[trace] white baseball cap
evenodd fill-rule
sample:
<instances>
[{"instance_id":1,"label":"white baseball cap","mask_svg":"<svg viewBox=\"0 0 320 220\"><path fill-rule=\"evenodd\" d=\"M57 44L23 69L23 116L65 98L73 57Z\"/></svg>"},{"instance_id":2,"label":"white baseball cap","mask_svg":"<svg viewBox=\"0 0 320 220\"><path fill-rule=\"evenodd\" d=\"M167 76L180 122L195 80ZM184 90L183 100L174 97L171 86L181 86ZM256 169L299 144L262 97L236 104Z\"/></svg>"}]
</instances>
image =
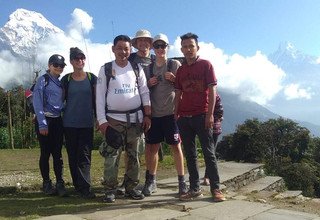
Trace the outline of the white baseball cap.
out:
<instances>
[{"instance_id":1,"label":"white baseball cap","mask_svg":"<svg viewBox=\"0 0 320 220\"><path fill-rule=\"evenodd\" d=\"M153 39L152 43L154 44L156 41L160 40L166 43L166 44L170 44L169 43L168 37L164 34L160 33L161 34L156 35Z\"/></svg>"}]
</instances>

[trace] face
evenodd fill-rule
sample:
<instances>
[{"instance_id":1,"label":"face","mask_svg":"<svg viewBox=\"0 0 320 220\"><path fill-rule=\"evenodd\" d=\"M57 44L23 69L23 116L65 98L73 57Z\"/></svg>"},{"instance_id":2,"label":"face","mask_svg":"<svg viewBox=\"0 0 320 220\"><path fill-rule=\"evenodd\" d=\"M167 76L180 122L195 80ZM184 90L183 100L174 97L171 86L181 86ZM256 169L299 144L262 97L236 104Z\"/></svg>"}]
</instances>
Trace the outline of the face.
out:
<instances>
[{"instance_id":1,"label":"face","mask_svg":"<svg viewBox=\"0 0 320 220\"><path fill-rule=\"evenodd\" d=\"M136 41L136 46L139 51L146 52L150 51L151 45L151 40L150 38L142 37L141 38L137 38Z\"/></svg>"},{"instance_id":2,"label":"face","mask_svg":"<svg viewBox=\"0 0 320 220\"><path fill-rule=\"evenodd\" d=\"M50 64L48 65L50 73L54 74L54 75L58 76L62 73L65 66L64 64L60 64L52 63L54 64Z\"/></svg>"},{"instance_id":3,"label":"face","mask_svg":"<svg viewBox=\"0 0 320 220\"><path fill-rule=\"evenodd\" d=\"M112 47L112 50L115 55L116 60L119 61L123 61L127 60L130 55L131 50L131 46L130 42L124 41L118 41L117 44Z\"/></svg>"},{"instance_id":4,"label":"face","mask_svg":"<svg viewBox=\"0 0 320 220\"><path fill-rule=\"evenodd\" d=\"M74 58L75 59L70 60L70 62L74 69L83 69L85 65L85 63L86 57L84 55L80 54L78 55Z\"/></svg>"},{"instance_id":5,"label":"face","mask_svg":"<svg viewBox=\"0 0 320 220\"><path fill-rule=\"evenodd\" d=\"M184 55L185 58L188 59L195 59L197 56L197 52L199 49L199 47L196 42L195 39L186 39L181 42L181 50Z\"/></svg>"},{"instance_id":6,"label":"face","mask_svg":"<svg viewBox=\"0 0 320 220\"><path fill-rule=\"evenodd\" d=\"M157 41L153 43L153 48L155 52L155 55L158 57L165 57L167 53L168 47L168 46L164 41L160 40Z\"/></svg>"}]
</instances>

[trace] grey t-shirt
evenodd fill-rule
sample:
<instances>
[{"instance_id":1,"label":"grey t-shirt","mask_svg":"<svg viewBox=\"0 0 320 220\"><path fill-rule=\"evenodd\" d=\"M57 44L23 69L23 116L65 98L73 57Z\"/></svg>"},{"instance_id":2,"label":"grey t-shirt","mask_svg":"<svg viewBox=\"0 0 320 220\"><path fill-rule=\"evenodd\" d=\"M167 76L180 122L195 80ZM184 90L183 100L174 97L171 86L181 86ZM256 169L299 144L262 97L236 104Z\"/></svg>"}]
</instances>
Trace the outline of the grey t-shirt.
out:
<instances>
[{"instance_id":1,"label":"grey t-shirt","mask_svg":"<svg viewBox=\"0 0 320 220\"><path fill-rule=\"evenodd\" d=\"M168 70L168 59L166 63L166 64L162 66L158 67L154 62L153 69L153 75L157 77L158 77L159 83L156 85L150 88L150 94L152 113L152 117L161 117L174 114L174 105L175 91L174 84L170 81L166 80L164 75ZM172 60L172 64L170 68L170 71L175 75L178 68L181 65L179 61L175 60ZM150 73L147 77L148 80L150 77Z\"/></svg>"},{"instance_id":2,"label":"grey t-shirt","mask_svg":"<svg viewBox=\"0 0 320 220\"><path fill-rule=\"evenodd\" d=\"M76 81L71 79L68 86L68 98L66 106L63 115L63 123L64 127L85 128L93 127L94 123L94 113L92 101L92 94L90 82L88 77L81 81Z\"/></svg>"}]
</instances>

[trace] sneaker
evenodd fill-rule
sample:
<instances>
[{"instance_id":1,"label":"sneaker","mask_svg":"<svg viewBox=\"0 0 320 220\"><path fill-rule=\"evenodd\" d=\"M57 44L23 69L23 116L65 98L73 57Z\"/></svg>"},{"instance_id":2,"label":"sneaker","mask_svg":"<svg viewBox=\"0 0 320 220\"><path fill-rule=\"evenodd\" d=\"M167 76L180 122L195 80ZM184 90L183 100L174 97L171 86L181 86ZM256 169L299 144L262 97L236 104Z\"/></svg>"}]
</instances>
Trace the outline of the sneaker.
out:
<instances>
[{"instance_id":1,"label":"sneaker","mask_svg":"<svg viewBox=\"0 0 320 220\"><path fill-rule=\"evenodd\" d=\"M125 196L130 198L134 200L141 200L145 198L144 194L139 191L135 189L127 191L126 190Z\"/></svg>"},{"instance_id":2,"label":"sneaker","mask_svg":"<svg viewBox=\"0 0 320 220\"><path fill-rule=\"evenodd\" d=\"M56 184L56 190L58 194L58 196L62 197L66 197L67 195L67 193L63 179L62 181L58 181Z\"/></svg>"},{"instance_id":3,"label":"sneaker","mask_svg":"<svg viewBox=\"0 0 320 220\"><path fill-rule=\"evenodd\" d=\"M214 202L221 202L226 200L226 199L222 193L221 190L217 189L214 189L212 192L212 194Z\"/></svg>"},{"instance_id":4,"label":"sneaker","mask_svg":"<svg viewBox=\"0 0 320 220\"><path fill-rule=\"evenodd\" d=\"M180 183L179 181L179 195L182 195L187 193L188 192L188 188L187 185L185 181L181 181Z\"/></svg>"},{"instance_id":5,"label":"sneaker","mask_svg":"<svg viewBox=\"0 0 320 220\"><path fill-rule=\"evenodd\" d=\"M206 186L210 186L210 182L209 178L204 177L203 180L202 185Z\"/></svg>"},{"instance_id":6,"label":"sneaker","mask_svg":"<svg viewBox=\"0 0 320 220\"><path fill-rule=\"evenodd\" d=\"M155 180L147 180L145 183L144 187L142 191L142 192L145 196L149 196L153 193L157 191L157 185Z\"/></svg>"},{"instance_id":7,"label":"sneaker","mask_svg":"<svg viewBox=\"0 0 320 220\"><path fill-rule=\"evenodd\" d=\"M203 195L200 189L198 190L196 190L190 189L187 193L180 195L179 199L182 201L188 201L193 200L199 197L202 197Z\"/></svg>"},{"instance_id":8,"label":"sneaker","mask_svg":"<svg viewBox=\"0 0 320 220\"><path fill-rule=\"evenodd\" d=\"M45 195L54 195L56 192L52 184L52 181L50 180L46 180L48 181L44 181L43 184L43 191Z\"/></svg>"},{"instance_id":9,"label":"sneaker","mask_svg":"<svg viewBox=\"0 0 320 220\"><path fill-rule=\"evenodd\" d=\"M117 200L115 199L116 197L114 191L108 191L105 193L105 197L103 198L103 202L109 203L113 203Z\"/></svg>"}]
</instances>

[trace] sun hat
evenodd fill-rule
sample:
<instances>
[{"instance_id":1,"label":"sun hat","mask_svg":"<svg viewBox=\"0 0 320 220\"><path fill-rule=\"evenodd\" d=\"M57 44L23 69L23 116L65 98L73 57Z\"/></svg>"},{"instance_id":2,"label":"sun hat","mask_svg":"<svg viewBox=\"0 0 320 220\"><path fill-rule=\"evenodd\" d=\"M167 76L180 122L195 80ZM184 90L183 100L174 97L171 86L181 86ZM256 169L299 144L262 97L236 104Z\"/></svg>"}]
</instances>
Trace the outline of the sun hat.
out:
<instances>
[{"instance_id":1,"label":"sun hat","mask_svg":"<svg viewBox=\"0 0 320 220\"><path fill-rule=\"evenodd\" d=\"M132 46L136 48L136 39L139 38L148 38L150 39L150 43L152 43L152 38L151 34L148 30L142 29L140 30L138 30L135 35L135 37L131 40Z\"/></svg>"},{"instance_id":2,"label":"sun hat","mask_svg":"<svg viewBox=\"0 0 320 220\"><path fill-rule=\"evenodd\" d=\"M169 43L168 37L164 34L161 33L157 35L153 38L153 43L152 41L153 45L156 41L160 40L164 42L168 45Z\"/></svg>"},{"instance_id":3,"label":"sun hat","mask_svg":"<svg viewBox=\"0 0 320 220\"><path fill-rule=\"evenodd\" d=\"M62 64L66 65L65 62L65 61L64 57L58 54L53 54L55 55L52 55L49 59L48 63L51 64Z\"/></svg>"},{"instance_id":4,"label":"sun hat","mask_svg":"<svg viewBox=\"0 0 320 220\"><path fill-rule=\"evenodd\" d=\"M71 47L70 50L70 60L72 60L78 57L79 54L84 56L85 58L85 55L83 51L77 47Z\"/></svg>"}]
</instances>

